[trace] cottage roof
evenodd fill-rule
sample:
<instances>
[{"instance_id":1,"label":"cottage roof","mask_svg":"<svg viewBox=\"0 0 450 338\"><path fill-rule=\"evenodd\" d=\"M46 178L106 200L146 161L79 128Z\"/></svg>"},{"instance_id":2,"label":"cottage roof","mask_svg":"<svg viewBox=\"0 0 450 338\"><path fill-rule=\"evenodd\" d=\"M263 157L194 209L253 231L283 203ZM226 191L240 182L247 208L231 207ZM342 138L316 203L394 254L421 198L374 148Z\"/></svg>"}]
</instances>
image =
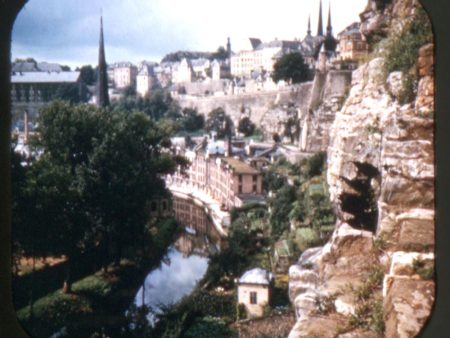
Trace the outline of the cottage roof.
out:
<instances>
[{"instance_id":1,"label":"cottage roof","mask_svg":"<svg viewBox=\"0 0 450 338\"><path fill-rule=\"evenodd\" d=\"M339 38L343 36L348 36L354 34L360 34L360 24L359 22L355 22L350 25L346 27L343 31L341 31L338 35Z\"/></svg>"},{"instance_id":2,"label":"cottage roof","mask_svg":"<svg viewBox=\"0 0 450 338\"><path fill-rule=\"evenodd\" d=\"M23 73L14 73L11 77L11 82L14 83L74 83L78 81L81 72L25 72Z\"/></svg>"},{"instance_id":3,"label":"cottage roof","mask_svg":"<svg viewBox=\"0 0 450 338\"><path fill-rule=\"evenodd\" d=\"M272 279L273 279L273 275L267 271L261 268L255 268L253 269L248 271L243 274L239 280L239 284L252 284L269 285Z\"/></svg>"},{"instance_id":4,"label":"cottage roof","mask_svg":"<svg viewBox=\"0 0 450 338\"><path fill-rule=\"evenodd\" d=\"M223 159L225 163L226 163L236 172L234 173L243 174L257 174L260 172L246 163L241 161L241 160L230 157Z\"/></svg>"}]
</instances>

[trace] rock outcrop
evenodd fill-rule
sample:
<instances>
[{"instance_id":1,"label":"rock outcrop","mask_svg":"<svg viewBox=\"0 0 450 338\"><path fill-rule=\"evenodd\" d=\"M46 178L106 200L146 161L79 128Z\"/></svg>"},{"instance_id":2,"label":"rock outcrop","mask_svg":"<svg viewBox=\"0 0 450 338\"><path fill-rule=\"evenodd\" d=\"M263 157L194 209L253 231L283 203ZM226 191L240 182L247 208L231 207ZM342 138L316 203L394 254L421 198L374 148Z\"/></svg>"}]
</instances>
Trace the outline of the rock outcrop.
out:
<instances>
[{"instance_id":1,"label":"rock outcrop","mask_svg":"<svg viewBox=\"0 0 450 338\"><path fill-rule=\"evenodd\" d=\"M399 71L383 73L386 60L382 53L353 72L351 89L342 109L337 113L330 130L327 177L330 194L338 219L332 239L323 247L311 249L304 252L296 265L290 268L290 298L295 307L298 321L288 338L307 337L403 337L408 338L417 336L431 313L434 297L434 146L433 140L434 124L434 92L433 45L429 43L418 47L415 66L407 72ZM385 38L399 33L406 23L421 8L417 0L369 1L363 19L362 32L368 36ZM405 81L411 73L415 74L416 86L411 99L405 99Z\"/></svg>"}]
</instances>

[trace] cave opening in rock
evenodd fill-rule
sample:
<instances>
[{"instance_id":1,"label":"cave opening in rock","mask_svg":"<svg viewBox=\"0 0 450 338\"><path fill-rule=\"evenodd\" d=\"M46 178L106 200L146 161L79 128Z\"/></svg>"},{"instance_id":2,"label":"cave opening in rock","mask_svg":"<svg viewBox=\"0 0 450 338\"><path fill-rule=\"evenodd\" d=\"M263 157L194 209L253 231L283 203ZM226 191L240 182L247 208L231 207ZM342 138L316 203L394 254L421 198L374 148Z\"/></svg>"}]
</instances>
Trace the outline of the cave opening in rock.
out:
<instances>
[{"instance_id":1,"label":"cave opening in rock","mask_svg":"<svg viewBox=\"0 0 450 338\"><path fill-rule=\"evenodd\" d=\"M352 162L356 169L356 176L352 179L341 176L340 178L348 188L339 197L340 207L341 211L350 215L347 219L348 224L355 228L375 232L377 227L378 215L378 211L377 202L378 192L375 190L373 182L379 178L380 173L376 167L368 163L360 162Z\"/></svg>"}]
</instances>

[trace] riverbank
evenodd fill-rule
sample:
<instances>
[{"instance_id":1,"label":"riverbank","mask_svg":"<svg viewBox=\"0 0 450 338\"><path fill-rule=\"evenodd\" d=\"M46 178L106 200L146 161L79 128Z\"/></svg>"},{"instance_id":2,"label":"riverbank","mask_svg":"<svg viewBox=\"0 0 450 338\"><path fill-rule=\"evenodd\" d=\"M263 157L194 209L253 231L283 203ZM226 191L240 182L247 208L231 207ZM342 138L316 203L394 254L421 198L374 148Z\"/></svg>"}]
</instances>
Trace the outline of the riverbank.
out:
<instances>
[{"instance_id":1,"label":"riverbank","mask_svg":"<svg viewBox=\"0 0 450 338\"><path fill-rule=\"evenodd\" d=\"M189 199L191 200L200 207L204 208L205 212L210 216L213 223L217 231L224 237L228 236L228 229L230 225L231 221L230 214L228 211L221 210L220 204L209 195L202 191L197 189L192 186L184 184L167 184L167 187L171 192L174 196L185 199Z\"/></svg>"},{"instance_id":2,"label":"riverbank","mask_svg":"<svg viewBox=\"0 0 450 338\"><path fill-rule=\"evenodd\" d=\"M129 254L127 259L122 259L118 265L110 264L107 270L100 270L75 281L72 286L72 292L63 294L60 283L56 285L54 281L50 279L44 282L50 285L54 285L55 291L50 292L35 301L31 310L30 305L18 309L17 316L23 328L33 337L49 337L56 333L65 333L60 337L100 337L104 334L112 338L121 337L121 332L127 329L132 319L126 317L125 313L133 302L136 294L148 273L159 265L168 248L179 233L179 228L174 220L168 219L155 231L145 257L140 253Z\"/></svg>"}]
</instances>

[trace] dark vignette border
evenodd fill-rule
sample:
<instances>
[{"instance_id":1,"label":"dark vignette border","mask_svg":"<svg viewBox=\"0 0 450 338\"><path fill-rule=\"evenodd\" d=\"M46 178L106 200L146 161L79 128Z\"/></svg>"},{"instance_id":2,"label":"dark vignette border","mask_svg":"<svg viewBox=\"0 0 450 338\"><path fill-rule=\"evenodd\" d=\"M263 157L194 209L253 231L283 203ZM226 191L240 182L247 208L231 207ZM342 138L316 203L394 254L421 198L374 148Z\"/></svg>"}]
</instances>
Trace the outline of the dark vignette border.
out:
<instances>
[{"instance_id":1,"label":"dark vignette border","mask_svg":"<svg viewBox=\"0 0 450 338\"><path fill-rule=\"evenodd\" d=\"M436 196L436 225L435 229L436 243L436 264L437 278L436 300L432 314L420 337L427 338L434 338L447 337L450 330L450 320L448 316L450 305L450 242L450 228L447 221L450 217L446 212L450 202L450 163L449 159L450 129L450 81L450 0L420 0L431 17L435 38L435 45L436 59L435 63L436 81L436 98L435 102L436 114L435 126ZM7 217L0 215L1 222L0 237L0 338L27 337L15 317L15 310L12 306L11 274L9 243ZM8 172L9 162L7 153L0 153L0 172ZM0 203L7 203L8 199L8 190L0 186ZM4 53L11 41L11 38L0 40L0 50ZM0 93L9 92L9 83L0 82ZM10 64L0 64L0 73L9 72ZM8 18L5 13L0 13L0 20L5 22ZM4 105L0 110L0 115L6 114ZM5 140L10 138L0 134L0 140ZM1 128L0 133L4 130L9 130L9 128ZM0 209L6 210L5 204ZM3 144L3 149L8 148ZM10 289L5 291L5 286ZM1 121L8 120L2 118Z\"/></svg>"}]
</instances>

